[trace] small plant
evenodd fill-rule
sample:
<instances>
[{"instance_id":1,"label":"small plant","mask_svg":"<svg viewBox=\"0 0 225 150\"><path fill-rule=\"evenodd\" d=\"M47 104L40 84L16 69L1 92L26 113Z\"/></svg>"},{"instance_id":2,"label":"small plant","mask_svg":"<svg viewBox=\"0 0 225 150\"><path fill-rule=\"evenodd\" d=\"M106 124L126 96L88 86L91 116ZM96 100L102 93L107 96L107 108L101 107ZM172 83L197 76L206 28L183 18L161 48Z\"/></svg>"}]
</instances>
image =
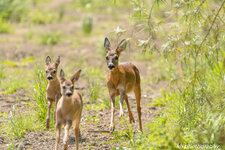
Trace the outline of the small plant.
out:
<instances>
[{"instance_id":1,"label":"small plant","mask_svg":"<svg viewBox=\"0 0 225 150\"><path fill-rule=\"evenodd\" d=\"M12 31L12 27L11 27L10 23L9 23L1 18L0 19L0 33L10 33Z\"/></svg>"},{"instance_id":2,"label":"small plant","mask_svg":"<svg viewBox=\"0 0 225 150\"><path fill-rule=\"evenodd\" d=\"M82 26L83 30L86 34L90 34L91 30L92 32L93 18L91 17L87 17L83 19L83 23Z\"/></svg>"},{"instance_id":3,"label":"small plant","mask_svg":"<svg viewBox=\"0 0 225 150\"><path fill-rule=\"evenodd\" d=\"M15 108L14 105L12 111L10 111L9 125L12 132L11 132L13 136L17 139L21 138L21 136L22 138L25 132L24 127L24 126L22 118L22 117L19 113L19 116L16 116L15 113Z\"/></svg>"},{"instance_id":4,"label":"small plant","mask_svg":"<svg viewBox=\"0 0 225 150\"><path fill-rule=\"evenodd\" d=\"M35 130L39 128L40 127L36 119L37 119L36 117L29 114L29 115L24 112L22 113L18 112L17 113L15 108L13 105L12 110L11 112L10 110L9 119L7 123L0 124L2 125L2 129L8 134L4 135L10 139L18 139L22 138L27 130ZM35 121L35 125L34 123Z\"/></svg>"},{"instance_id":5,"label":"small plant","mask_svg":"<svg viewBox=\"0 0 225 150\"><path fill-rule=\"evenodd\" d=\"M30 0L1 0L0 3L0 17L2 17L4 19L8 20L19 21L23 19L26 15L28 11L29 1Z\"/></svg>"},{"instance_id":6,"label":"small plant","mask_svg":"<svg viewBox=\"0 0 225 150\"><path fill-rule=\"evenodd\" d=\"M34 10L36 11L31 11L28 18L32 23L39 24L46 24L53 23L56 19L57 21L57 16L52 12L44 10Z\"/></svg>"},{"instance_id":7,"label":"small plant","mask_svg":"<svg viewBox=\"0 0 225 150\"><path fill-rule=\"evenodd\" d=\"M58 32L49 32L41 35L41 43L44 45L55 45L59 43L61 36L62 35Z\"/></svg>"},{"instance_id":8,"label":"small plant","mask_svg":"<svg viewBox=\"0 0 225 150\"><path fill-rule=\"evenodd\" d=\"M35 80L33 93L32 96L35 100L35 105L33 105L35 112L37 115L41 123L45 122L47 114L47 105L46 94L47 80L45 79L45 75L43 70L39 70L39 68L36 72L36 76ZM54 121L53 114L54 114L53 110L54 108L50 110L53 111L49 114L51 114L50 119L50 125L53 124L53 119Z\"/></svg>"},{"instance_id":9,"label":"small plant","mask_svg":"<svg viewBox=\"0 0 225 150\"><path fill-rule=\"evenodd\" d=\"M96 101L98 98L99 94L101 90L101 87L99 83L95 81L91 81L90 83L89 81L89 90L90 96L89 97L89 101L92 103L96 102Z\"/></svg>"}]
</instances>

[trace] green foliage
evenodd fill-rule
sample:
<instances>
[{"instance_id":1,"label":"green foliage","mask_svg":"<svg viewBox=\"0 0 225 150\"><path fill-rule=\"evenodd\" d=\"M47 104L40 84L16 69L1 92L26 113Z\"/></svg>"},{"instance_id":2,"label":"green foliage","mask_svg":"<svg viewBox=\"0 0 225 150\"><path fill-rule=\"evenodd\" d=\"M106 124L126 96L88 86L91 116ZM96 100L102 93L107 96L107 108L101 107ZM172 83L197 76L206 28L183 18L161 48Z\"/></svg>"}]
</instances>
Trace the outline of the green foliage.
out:
<instances>
[{"instance_id":1,"label":"green foliage","mask_svg":"<svg viewBox=\"0 0 225 150\"><path fill-rule=\"evenodd\" d=\"M95 81L90 81L89 84L89 94L90 94L89 98L89 102L94 103L98 98L101 91L101 88L100 83L99 83Z\"/></svg>"},{"instance_id":2,"label":"green foliage","mask_svg":"<svg viewBox=\"0 0 225 150\"><path fill-rule=\"evenodd\" d=\"M36 75L35 79L34 88L32 95L32 96L34 99L35 104L31 106L34 108L35 113L36 113L38 118L42 124L46 121L47 111L47 106L46 93L47 81L45 77L44 71L39 69L37 69L35 75ZM54 107L52 107L51 112L50 121L50 125L52 125L54 124L53 119L54 121L54 113L53 111Z\"/></svg>"},{"instance_id":3,"label":"green foliage","mask_svg":"<svg viewBox=\"0 0 225 150\"><path fill-rule=\"evenodd\" d=\"M1 18L5 19L10 20L8 19L18 21L22 20L25 15L26 17L27 11L28 13L29 0L1 0L0 3L0 18Z\"/></svg>"},{"instance_id":4,"label":"green foliage","mask_svg":"<svg viewBox=\"0 0 225 150\"><path fill-rule=\"evenodd\" d=\"M32 123L37 122L35 116L29 115L23 112L24 113L17 113L14 106L13 107L11 112L10 110L10 114L8 120L5 124L2 124L2 130L7 133L6 137L8 137L10 139L19 139L23 137L25 132L28 130L35 130L39 128L38 124L34 124Z\"/></svg>"},{"instance_id":5,"label":"green foliage","mask_svg":"<svg viewBox=\"0 0 225 150\"><path fill-rule=\"evenodd\" d=\"M82 26L84 32L88 34L92 31L92 27L93 21L92 17L87 17L83 19L83 23Z\"/></svg>"},{"instance_id":6,"label":"green foliage","mask_svg":"<svg viewBox=\"0 0 225 150\"><path fill-rule=\"evenodd\" d=\"M215 2L216 8L212 7L210 1L179 1L171 2L171 9L166 8L167 3L160 3L164 1L157 0L150 2L138 0L133 0L133 5L135 9L132 15L132 19L137 25L142 27L143 31L147 32L145 40L139 40L138 46L146 55L141 56L140 59L149 60L153 62L149 70L155 74L151 77L153 82L166 81L170 81L171 88L167 92L162 91L163 97L154 101L154 106L163 107L163 109L153 122L148 124L148 129L140 136L134 136L136 143L129 143L126 147L137 149L180 149L179 145L199 144L203 147L205 142L223 149L224 147L224 93L225 89L224 82L224 76L225 72L223 64L224 58L224 54L223 50L224 44L224 38L223 26L221 20L224 5L224 1L219 3ZM159 39L165 43L161 46L157 44ZM172 22L167 20L169 18ZM151 45L155 45L153 48Z\"/></svg>"},{"instance_id":7,"label":"green foliage","mask_svg":"<svg viewBox=\"0 0 225 150\"><path fill-rule=\"evenodd\" d=\"M31 11L29 14L28 19L29 20L33 23L38 24L47 24L55 22L58 18L58 16L53 12L45 10L38 9L38 10Z\"/></svg>"},{"instance_id":8,"label":"green foliage","mask_svg":"<svg viewBox=\"0 0 225 150\"><path fill-rule=\"evenodd\" d=\"M59 43L61 38L61 34L58 32L47 32L49 33L45 33L41 35L41 43L45 45L51 45L49 46L54 45L55 45Z\"/></svg>"},{"instance_id":9,"label":"green foliage","mask_svg":"<svg viewBox=\"0 0 225 150\"><path fill-rule=\"evenodd\" d=\"M10 33L12 31L12 27L11 26L9 22L8 24L8 22L4 20L0 17L0 33Z\"/></svg>"}]
</instances>

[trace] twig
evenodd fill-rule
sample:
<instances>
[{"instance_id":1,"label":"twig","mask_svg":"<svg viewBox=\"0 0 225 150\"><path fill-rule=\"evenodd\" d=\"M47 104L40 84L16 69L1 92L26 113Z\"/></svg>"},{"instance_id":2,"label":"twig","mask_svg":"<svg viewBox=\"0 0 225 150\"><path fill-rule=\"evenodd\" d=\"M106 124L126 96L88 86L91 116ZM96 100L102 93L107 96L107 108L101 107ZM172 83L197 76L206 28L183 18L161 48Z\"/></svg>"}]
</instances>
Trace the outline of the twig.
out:
<instances>
[{"instance_id":1,"label":"twig","mask_svg":"<svg viewBox=\"0 0 225 150\"><path fill-rule=\"evenodd\" d=\"M219 9L217 12L216 16L215 16L213 21L206 35L200 45L199 49L200 49L202 45L205 41L209 34L214 24L217 17L218 17L219 13L221 10L225 2L225 0L224 0Z\"/></svg>"},{"instance_id":2,"label":"twig","mask_svg":"<svg viewBox=\"0 0 225 150\"><path fill-rule=\"evenodd\" d=\"M110 133L110 131L104 130L88 130L88 132L101 133Z\"/></svg>"},{"instance_id":3,"label":"twig","mask_svg":"<svg viewBox=\"0 0 225 150\"><path fill-rule=\"evenodd\" d=\"M218 17L219 13L223 7L223 6L225 2L225 0L224 0L221 5L217 12L217 13L214 18L212 23L208 31L207 32L207 33L201 43L196 52L196 54L195 58L196 59L200 50L203 44L206 40L215 22L217 17ZM195 61L195 75L196 73L196 69L197 65L196 62L197 64L196 60Z\"/></svg>"}]
</instances>

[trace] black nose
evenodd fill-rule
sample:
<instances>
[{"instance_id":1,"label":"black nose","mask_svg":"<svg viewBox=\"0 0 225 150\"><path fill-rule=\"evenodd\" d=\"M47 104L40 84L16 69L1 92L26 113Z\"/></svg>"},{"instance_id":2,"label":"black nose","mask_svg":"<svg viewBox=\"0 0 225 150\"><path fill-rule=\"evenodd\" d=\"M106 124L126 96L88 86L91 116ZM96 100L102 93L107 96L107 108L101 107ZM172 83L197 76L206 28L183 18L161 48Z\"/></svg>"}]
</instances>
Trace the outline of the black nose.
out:
<instances>
[{"instance_id":1,"label":"black nose","mask_svg":"<svg viewBox=\"0 0 225 150\"><path fill-rule=\"evenodd\" d=\"M70 93L65 94L69 97L73 94L71 93Z\"/></svg>"},{"instance_id":2,"label":"black nose","mask_svg":"<svg viewBox=\"0 0 225 150\"><path fill-rule=\"evenodd\" d=\"M51 77L47 77L48 80L54 79Z\"/></svg>"},{"instance_id":3,"label":"black nose","mask_svg":"<svg viewBox=\"0 0 225 150\"><path fill-rule=\"evenodd\" d=\"M108 67L111 71L114 67L115 69L115 66L110 64Z\"/></svg>"}]
</instances>

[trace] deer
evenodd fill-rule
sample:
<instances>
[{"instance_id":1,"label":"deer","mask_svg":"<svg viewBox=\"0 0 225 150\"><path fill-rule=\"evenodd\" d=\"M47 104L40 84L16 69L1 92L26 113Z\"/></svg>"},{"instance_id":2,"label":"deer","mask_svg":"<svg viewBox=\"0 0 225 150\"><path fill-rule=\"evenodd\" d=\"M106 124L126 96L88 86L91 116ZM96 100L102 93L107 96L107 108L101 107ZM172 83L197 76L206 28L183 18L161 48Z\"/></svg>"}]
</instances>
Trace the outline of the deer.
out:
<instances>
[{"instance_id":1,"label":"deer","mask_svg":"<svg viewBox=\"0 0 225 150\"><path fill-rule=\"evenodd\" d=\"M107 80L107 86L110 98L111 110L111 120L109 130L112 133L114 130L114 124L115 102L115 97L120 95L120 101L119 99L120 108L120 112L119 117L121 117L125 114L122 107L124 99L127 105L129 118L130 123L134 123L135 121L132 113L130 107L128 100L128 96L127 94L131 92L134 92L136 99L137 110L138 114L139 125L139 129L142 133L141 109L141 104L140 106L141 98L141 93L140 76L138 68L130 62L122 63L119 64L119 59L121 52L125 50L126 48L127 43L128 39L124 39L120 42L115 50L112 50L111 47L110 42L107 37L106 37L104 41L104 46L106 53L106 60L108 69Z\"/></svg>"},{"instance_id":2,"label":"deer","mask_svg":"<svg viewBox=\"0 0 225 150\"><path fill-rule=\"evenodd\" d=\"M68 142L69 130L71 127L73 122L74 124L75 133L76 149L78 150L79 146L78 145L80 131L79 126L81 118L83 106L83 103L82 98L80 93L76 91L74 91L74 84L79 78L81 71L82 70L78 70L69 80L65 79L65 75L63 70L61 68L60 75L60 80L61 92L62 96L58 102L56 110L56 127L55 125L56 131L56 137L55 150L58 150L58 146L60 141L60 138L61 126L64 125L64 132L65 130L63 141L64 146L64 150L68 150Z\"/></svg>"},{"instance_id":3,"label":"deer","mask_svg":"<svg viewBox=\"0 0 225 150\"><path fill-rule=\"evenodd\" d=\"M45 65L46 77L48 81L48 84L46 90L47 108L48 106L47 110L46 125L47 130L49 128L50 118L50 110L53 102L55 102L54 117L55 120L55 112L58 101L60 99L61 95L60 87L60 83L57 76L57 70L60 63L60 56L57 58L55 62L51 64L51 58L48 56L47 56L45 61Z\"/></svg>"}]
</instances>

